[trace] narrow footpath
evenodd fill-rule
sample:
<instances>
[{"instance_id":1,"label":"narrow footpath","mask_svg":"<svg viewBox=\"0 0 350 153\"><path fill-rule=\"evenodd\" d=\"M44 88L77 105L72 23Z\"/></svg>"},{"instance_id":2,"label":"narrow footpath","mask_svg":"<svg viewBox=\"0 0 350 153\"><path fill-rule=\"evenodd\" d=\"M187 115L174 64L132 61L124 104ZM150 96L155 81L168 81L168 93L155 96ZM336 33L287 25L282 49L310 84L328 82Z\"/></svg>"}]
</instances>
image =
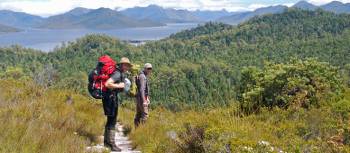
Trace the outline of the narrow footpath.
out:
<instances>
[{"instance_id":1,"label":"narrow footpath","mask_svg":"<svg viewBox=\"0 0 350 153\"><path fill-rule=\"evenodd\" d=\"M116 126L117 126L117 128L115 136L116 143L118 147L122 149L122 152L110 152L113 153L141 153L141 151L137 151L132 149L132 141L130 141L128 137L124 135L123 130L123 125L122 125L118 122ZM102 153L106 151L108 149L104 147L103 142L100 144L98 144L94 146L90 146L86 148L87 152L90 153ZM103 138L102 139L103 141Z\"/></svg>"}]
</instances>

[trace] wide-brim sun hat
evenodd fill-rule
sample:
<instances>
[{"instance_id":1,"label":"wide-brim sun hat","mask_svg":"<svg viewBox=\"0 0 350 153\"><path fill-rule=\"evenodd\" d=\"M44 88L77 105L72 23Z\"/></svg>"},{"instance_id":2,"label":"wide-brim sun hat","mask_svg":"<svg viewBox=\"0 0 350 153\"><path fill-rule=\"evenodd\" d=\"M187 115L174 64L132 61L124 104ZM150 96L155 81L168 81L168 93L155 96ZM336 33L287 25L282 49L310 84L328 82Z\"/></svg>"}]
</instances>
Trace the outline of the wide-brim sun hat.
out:
<instances>
[{"instance_id":1,"label":"wide-brim sun hat","mask_svg":"<svg viewBox=\"0 0 350 153\"><path fill-rule=\"evenodd\" d=\"M128 58L124 57L122 57L119 63L122 64L127 64L131 66L130 60Z\"/></svg>"}]
</instances>

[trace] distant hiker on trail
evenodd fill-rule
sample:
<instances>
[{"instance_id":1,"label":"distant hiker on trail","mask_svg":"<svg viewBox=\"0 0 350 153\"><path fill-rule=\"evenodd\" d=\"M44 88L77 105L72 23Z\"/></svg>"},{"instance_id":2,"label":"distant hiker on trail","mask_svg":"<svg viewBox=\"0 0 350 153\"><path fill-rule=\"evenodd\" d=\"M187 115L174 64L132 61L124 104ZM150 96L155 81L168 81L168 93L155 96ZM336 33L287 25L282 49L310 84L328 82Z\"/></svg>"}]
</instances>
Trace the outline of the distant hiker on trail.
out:
<instances>
[{"instance_id":1,"label":"distant hiker on trail","mask_svg":"<svg viewBox=\"0 0 350 153\"><path fill-rule=\"evenodd\" d=\"M112 151L121 151L121 149L116 145L115 140L115 127L117 122L118 106L118 93L123 91L125 85L124 81L126 77L125 72L126 72L130 69L131 65L131 64L128 58L123 57L119 63L120 63L116 70L105 83L106 88L108 88L107 92L104 94L102 100L103 104L104 112L107 117L107 121L105 126L104 141L105 146L106 146L110 147Z\"/></svg>"},{"instance_id":2,"label":"distant hiker on trail","mask_svg":"<svg viewBox=\"0 0 350 153\"><path fill-rule=\"evenodd\" d=\"M90 72L89 76L89 80L88 89L91 96L96 99L102 99L104 113L107 117L107 121L105 126L104 137L104 145L109 148L113 151L121 151L121 149L116 145L115 140L115 130L117 121L118 107L118 93L123 92L127 88L129 88L130 82L126 77L125 73L131 68L131 64L128 58L123 57L119 63L119 64L110 57L108 55L104 55L99 58L97 66Z\"/></svg>"},{"instance_id":3,"label":"distant hiker on trail","mask_svg":"<svg viewBox=\"0 0 350 153\"><path fill-rule=\"evenodd\" d=\"M150 103L149 94L149 83L148 78L150 75L152 71L152 66L150 63L146 63L144 66L144 68L140 73L138 76L137 82L138 90L136 97L136 113L134 121L135 127L138 127L140 123L145 123L149 115L148 108Z\"/></svg>"}]
</instances>

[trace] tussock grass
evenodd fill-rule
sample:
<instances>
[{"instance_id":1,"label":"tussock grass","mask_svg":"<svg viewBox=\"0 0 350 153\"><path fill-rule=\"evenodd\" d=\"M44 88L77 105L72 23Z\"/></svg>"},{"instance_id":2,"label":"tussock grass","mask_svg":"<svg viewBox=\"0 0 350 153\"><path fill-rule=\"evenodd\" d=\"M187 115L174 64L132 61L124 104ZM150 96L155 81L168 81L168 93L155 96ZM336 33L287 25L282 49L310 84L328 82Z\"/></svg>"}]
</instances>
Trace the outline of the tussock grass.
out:
<instances>
[{"instance_id":1,"label":"tussock grass","mask_svg":"<svg viewBox=\"0 0 350 153\"><path fill-rule=\"evenodd\" d=\"M276 152L280 151L293 152L350 152L350 129L349 124L350 114L350 92L346 91L342 100L331 105L319 108L301 109L290 109L286 110L277 108L263 109L258 114L244 115L240 110L238 104L234 103L229 107L221 108L205 108L200 111L192 109L186 109L176 112L160 107L153 108L150 113L150 117L147 123L136 129L132 126L135 113L135 106L133 102L125 102L120 109L118 118L128 129L127 133L134 143L134 147L146 153L166 153L227 152ZM97 141L97 136L101 135L103 130L104 118L100 103L78 94L63 90L55 89L45 89L33 84L29 79L17 80L1 80L3 86L0 90L0 142L0 152L51 152L55 153L70 152L84 152L86 146Z\"/></svg>"},{"instance_id":2,"label":"tussock grass","mask_svg":"<svg viewBox=\"0 0 350 153\"><path fill-rule=\"evenodd\" d=\"M291 152L350 152L349 138L349 120L341 113L336 112L333 107L328 107L305 109L292 109L286 110L278 108L268 109L263 109L260 113L244 116L239 110L237 105L234 104L226 108L213 108L200 111L189 110L178 112L173 112L159 107L152 110L148 122L137 129L133 129L129 135L134 142L134 146L140 150L147 153L159 152L160 153L165 152L169 153L174 152L240 152L276 152L280 151ZM120 108L120 119L124 124L133 125L132 123L134 114L133 103L129 103L127 107ZM350 106L349 96L350 92L347 92L345 99L345 105ZM203 129L204 131L204 137L201 141L201 135ZM349 111L344 115L349 117Z\"/></svg>"},{"instance_id":3,"label":"tussock grass","mask_svg":"<svg viewBox=\"0 0 350 153\"><path fill-rule=\"evenodd\" d=\"M2 123L0 127L0 152L4 152L8 153L15 152L20 152L24 153L29 152L48 152L52 153L77 152L84 152L86 146L97 141L97 136L101 135L104 121L103 115L101 107L96 102L81 95L73 94L68 91L42 88L34 84L29 80L0 80L2 87L0 93L0 123Z\"/></svg>"}]
</instances>

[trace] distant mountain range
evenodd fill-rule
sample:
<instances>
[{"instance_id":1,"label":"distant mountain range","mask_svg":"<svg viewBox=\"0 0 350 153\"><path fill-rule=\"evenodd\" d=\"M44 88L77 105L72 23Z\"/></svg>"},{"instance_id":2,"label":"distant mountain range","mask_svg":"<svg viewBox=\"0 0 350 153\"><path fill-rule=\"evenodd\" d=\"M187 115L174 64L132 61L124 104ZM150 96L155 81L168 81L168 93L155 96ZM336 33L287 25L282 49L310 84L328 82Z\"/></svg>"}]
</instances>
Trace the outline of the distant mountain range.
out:
<instances>
[{"instance_id":1,"label":"distant mountain range","mask_svg":"<svg viewBox=\"0 0 350 153\"><path fill-rule=\"evenodd\" d=\"M133 19L128 17L124 15L119 12L106 8L101 8L94 10L87 9L83 8L76 8L66 13L59 15L53 16L48 18L42 23L37 26L38 28L59 29L77 29L81 28L92 29L116 29L120 28L141 27L147 27L164 26L165 24L147 19Z\"/></svg>"},{"instance_id":2,"label":"distant mountain range","mask_svg":"<svg viewBox=\"0 0 350 153\"><path fill-rule=\"evenodd\" d=\"M332 2L327 4L320 7L321 8L327 11L329 11L337 13L350 13L350 3L346 3L346 4L336 1L334 1Z\"/></svg>"},{"instance_id":3,"label":"distant mountain range","mask_svg":"<svg viewBox=\"0 0 350 153\"><path fill-rule=\"evenodd\" d=\"M196 16L191 12L187 10L179 10L163 8L159 6L155 5L150 5L147 7L137 7L131 8L121 11L121 13L129 17L136 19L144 20L147 19L157 22L166 23L174 23L193 22L200 22L201 20L200 18Z\"/></svg>"},{"instance_id":4,"label":"distant mountain range","mask_svg":"<svg viewBox=\"0 0 350 153\"><path fill-rule=\"evenodd\" d=\"M52 16L45 18L20 12L15 12L6 10L0 11L0 24L22 28L34 28L57 29L77 29L81 28L92 29L112 29L136 27L149 27L164 26L168 23L198 23L210 21L213 21L221 17L234 14L236 14L225 10L215 11L202 11L198 10L194 11L182 10L178 10L169 8L165 8L155 5L151 5L146 7L137 7L126 9L121 11L113 10L107 8L91 9L83 8L79 7L62 14Z\"/></svg>"},{"instance_id":5,"label":"distant mountain range","mask_svg":"<svg viewBox=\"0 0 350 153\"><path fill-rule=\"evenodd\" d=\"M301 1L297 3L292 7L297 8L311 10L321 9L332 12L337 13L350 13L350 3L343 3L338 1L334 1L324 5L318 6L312 4L305 1Z\"/></svg>"},{"instance_id":6,"label":"distant mountain range","mask_svg":"<svg viewBox=\"0 0 350 153\"><path fill-rule=\"evenodd\" d=\"M0 34L4 33L17 32L22 31L20 29L12 27L6 25L0 24Z\"/></svg>"},{"instance_id":7,"label":"distant mountain range","mask_svg":"<svg viewBox=\"0 0 350 153\"><path fill-rule=\"evenodd\" d=\"M229 16L223 17L217 20L217 21L229 24L238 24L240 23L248 20L255 16L257 16L269 14L281 13L287 10L289 8L286 6L279 5L277 6L273 6L262 8L260 8L254 11L245 12L239 13ZM301 1L292 6L292 8L297 8L307 10L312 10L321 9L332 12L337 13L350 13L350 3L345 4L341 2L335 1L329 3L321 6L317 6L310 3L306 1Z\"/></svg>"},{"instance_id":8,"label":"distant mountain range","mask_svg":"<svg viewBox=\"0 0 350 153\"><path fill-rule=\"evenodd\" d=\"M146 7L137 7L131 8L121 11L121 13L132 18L139 19L149 19L156 22L167 23L179 23L192 22L197 23L202 22L213 21L221 17L236 14L233 12L229 12L225 10L215 11L204 11L198 10L194 11L184 10L178 10L170 8L163 8L159 6L155 5L150 5Z\"/></svg>"},{"instance_id":9,"label":"distant mountain range","mask_svg":"<svg viewBox=\"0 0 350 153\"><path fill-rule=\"evenodd\" d=\"M198 10L194 11L184 10L179 10L171 8L165 8L155 5L150 5L146 7L135 7L119 11L106 8L90 9L78 7L65 13L45 18L20 12L16 12L5 10L0 10L0 23L9 27L13 27L22 29L29 28L63 29L73 29L77 28L96 29L113 29L135 27L148 27L163 26L169 23L199 23L211 21L215 21L230 24L238 24L257 16L268 14L282 13L289 7L280 5L276 6L271 6L257 9L253 11L241 12L229 12L225 10L213 11L206 11ZM350 3L344 3L336 1L320 6L314 5L305 1L301 1L292 6L292 8L296 8L310 10L322 9L336 13L350 13Z\"/></svg>"},{"instance_id":10,"label":"distant mountain range","mask_svg":"<svg viewBox=\"0 0 350 153\"><path fill-rule=\"evenodd\" d=\"M0 10L0 24L3 24L9 26L21 28L30 27L32 27L39 24L44 21L44 18L43 18L39 16L31 15L26 13L20 12L16 12L8 10Z\"/></svg>"},{"instance_id":11,"label":"distant mountain range","mask_svg":"<svg viewBox=\"0 0 350 153\"><path fill-rule=\"evenodd\" d=\"M56 29L76 29L80 28L91 29L114 29L136 27L149 27L164 26L164 23L156 22L148 19L144 19L140 20L131 18L124 15L120 12L106 8L92 9L88 9L79 7L63 14L56 15L46 18L21 12L17 12L6 10L0 10L0 23L9 27L24 28L33 28Z\"/></svg>"},{"instance_id":12,"label":"distant mountain range","mask_svg":"<svg viewBox=\"0 0 350 153\"><path fill-rule=\"evenodd\" d=\"M319 7L317 6L305 1L301 1L293 5L294 8L298 8L306 10L315 10Z\"/></svg>"},{"instance_id":13,"label":"distant mountain range","mask_svg":"<svg viewBox=\"0 0 350 153\"><path fill-rule=\"evenodd\" d=\"M273 6L262 8L257 9L254 11L238 13L233 15L220 18L216 21L230 24L238 24L245 21L250 19L256 16L264 15L266 14L270 14L281 13L285 11L288 7L280 5L276 6Z\"/></svg>"},{"instance_id":14,"label":"distant mountain range","mask_svg":"<svg viewBox=\"0 0 350 153\"><path fill-rule=\"evenodd\" d=\"M210 21L214 21L222 17L227 16L228 16L240 13L241 12L227 12L229 11L222 9L224 10L216 11L205 11L197 10L190 13L192 13L197 17L201 19L202 21L206 21L206 22Z\"/></svg>"}]
</instances>

